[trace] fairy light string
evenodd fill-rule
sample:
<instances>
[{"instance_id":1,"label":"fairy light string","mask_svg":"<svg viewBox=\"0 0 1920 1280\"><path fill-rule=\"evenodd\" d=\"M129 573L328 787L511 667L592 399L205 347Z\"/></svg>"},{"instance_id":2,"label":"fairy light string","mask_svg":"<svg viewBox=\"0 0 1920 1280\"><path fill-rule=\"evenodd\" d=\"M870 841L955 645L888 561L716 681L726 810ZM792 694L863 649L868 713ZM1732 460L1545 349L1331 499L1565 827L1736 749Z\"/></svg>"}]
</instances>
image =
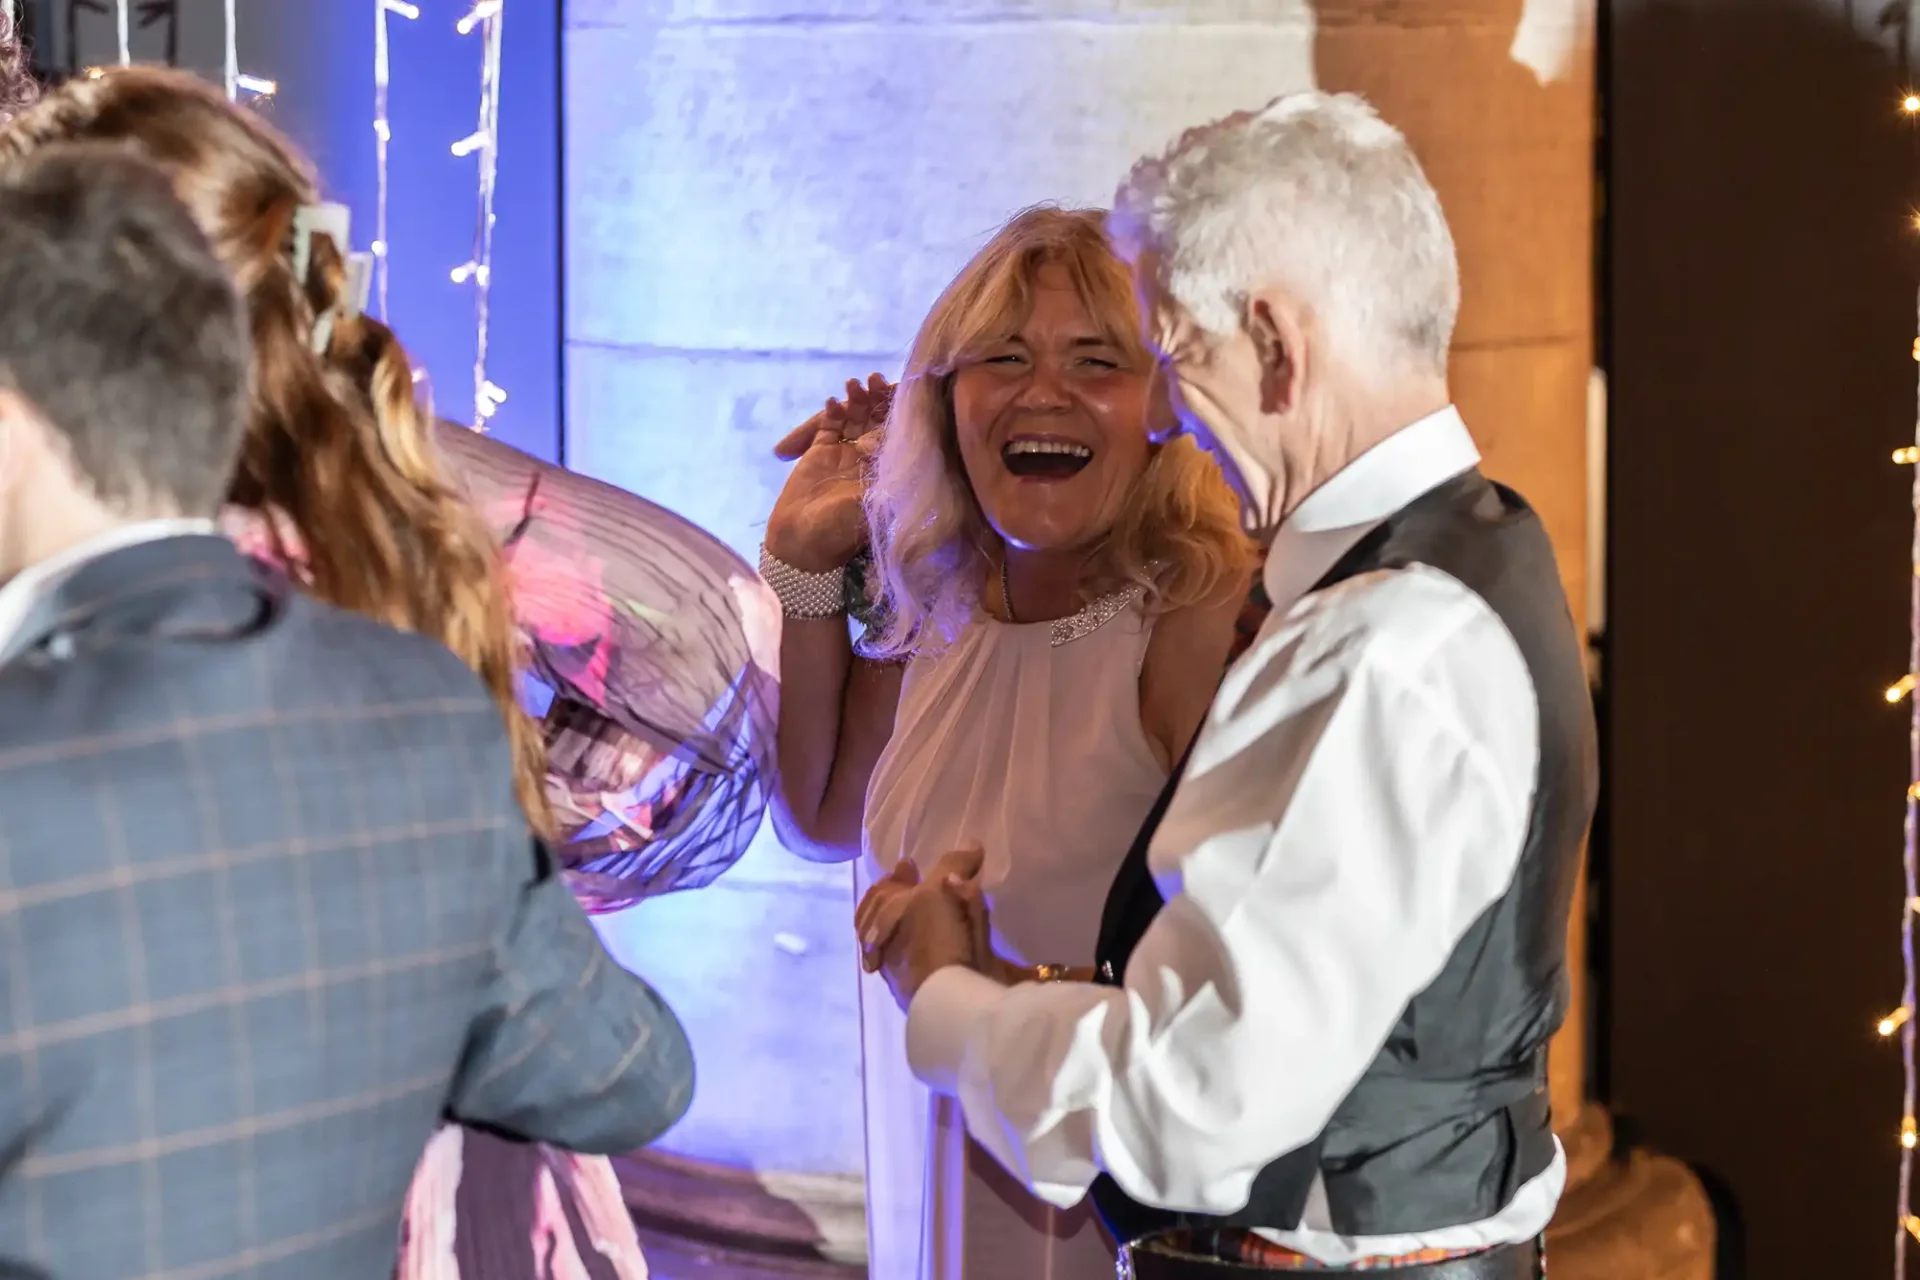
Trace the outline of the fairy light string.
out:
<instances>
[{"instance_id":1,"label":"fairy light string","mask_svg":"<svg viewBox=\"0 0 1920 1280\"><path fill-rule=\"evenodd\" d=\"M453 155L477 157L478 208L472 257L450 273L453 282L474 284L476 329L473 428L481 432L507 397L505 391L490 380L487 373L490 312L490 295L499 135L502 38L505 0L478 0L456 26L462 36L480 32L482 43L482 73L477 130L452 145Z\"/></svg>"},{"instance_id":2,"label":"fairy light string","mask_svg":"<svg viewBox=\"0 0 1920 1280\"><path fill-rule=\"evenodd\" d=\"M1898 1211L1895 1271L1896 1280L1905 1280L1909 1239L1920 1239L1920 1218L1911 1213L1912 1175L1915 1149L1920 1137L1916 1130L1916 1027L1913 1019L1916 997L1914 919L1920 904L1920 698L1914 698L1914 673L1920 672L1920 466L1914 466L1912 496L1915 521L1910 550L1908 674L1886 692L1890 702L1906 698L1909 710L1909 782L1906 790L1903 829L1903 864L1904 890L1901 914L1902 993L1899 1007L1878 1024L1881 1036L1899 1035L1903 1069L1902 1120L1899 1134ZM1895 453L1896 461L1920 460L1920 392L1916 392L1915 445ZM1909 115L1920 114L1920 101L1909 95L1902 105ZM1920 302L1917 298L1915 353L1920 356Z\"/></svg>"},{"instance_id":3,"label":"fairy light string","mask_svg":"<svg viewBox=\"0 0 1920 1280\"><path fill-rule=\"evenodd\" d=\"M1920 381L1916 382L1914 443L1893 452L1893 462L1914 467L1911 500L1915 518L1910 546L1909 601L1909 648L1907 673L1884 692L1888 703L1907 702L1909 713L1909 774L1903 824L1903 895L1901 917L1902 992L1899 1006L1879 1022L1877 1029L1882 1037L1898 1036L1901 1049L1903 1082L1895 1239L1895 1280L1906 1280L1909 1245L1920 1238L1920 1217L1912 1212L1912 1189L1915 1148L1920 1144L1920 1129L1916 1125L1916 966L1914 940L1915 915L1920 913L1920 697L1913 697L1920 668ZM1910 119L1920 118L1920 95L1909 91L1900 100L1900 110ZM1910 354L1920 363L1920 298L1917 294L1915 334Z\"/></svg>"},{"instance_id":4,"label":"fairy light string","mask_svg":"<svg viewBox=\"0 0 1920 1280\"><path fill-rule=\"evenodd\" d=\"M235 102L272 96L278 91L276 81L243 72L239 62L237 0L223 0L223 81L228 99ZM166 60L171 66L177 53L177 4L164 0L142 0L137 26L142 30L163 20L168 23ZM115 0L114 11L118 66L133 66L132 38L136 23L132 0ZM89 67L86 74L92 79L102 74L99 67ZM10 20L15 12L12 0L7 0L6 14ZM104 12L104 6L89 5L95 12Z\"/></svg>"},{"instance_id":5,"label":"fairy light string","mask_svg":"<svg viewBox=\"0 0 1920 1280\"><path fill-rule=\"evenodd\" d=\"M269 97L277 92L277 82L248 74L241 70L238 52L237 0L224 0L224 83L229 101L243 101L243 95L253 98Z\"/></svg>"},{"instance_id":6,"label":"fairy light string","mask_svg":"<svg viewBox=\"0 0 1920 1280\"><path fill-rule=\"evenodd\" d=\"M388 203L389 199L389 150L392 136L389 113L391 60L388 19L393 16L415 21L421 13L417 6L404 0L374 0L375 26L374 86L375 90L374 123L377 184L375 223L375 238L370 249L374 256L376 294L381 321L387 321L388 311L389 273Z\"/></svg>"}]
</instances>

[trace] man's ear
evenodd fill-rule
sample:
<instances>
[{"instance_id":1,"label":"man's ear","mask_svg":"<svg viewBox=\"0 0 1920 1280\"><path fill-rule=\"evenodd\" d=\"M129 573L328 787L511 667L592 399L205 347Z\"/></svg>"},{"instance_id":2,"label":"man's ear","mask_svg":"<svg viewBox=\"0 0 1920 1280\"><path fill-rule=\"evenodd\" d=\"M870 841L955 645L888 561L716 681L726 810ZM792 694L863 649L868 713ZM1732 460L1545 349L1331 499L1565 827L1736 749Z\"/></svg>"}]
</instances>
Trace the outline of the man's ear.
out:
<instances>
[{"instance_id":1,"label":"man's ear","mask_svg":"<svg viewBox=\"0 0 1920 1280\"><path fill-rule=\"evenodd\" d=\"M1260 410L1265 415L1280 416L1292 411L1299 401L1304 373L1305 345L1302 330L1291 310L1264 296L1254 296L1248 303L1245 325L1254 344L1260 367Z\"/></svg>"},{"instance_id":2,"label":"man's ear","mask_svg":"<svg viewBox=\"0 0 1920 1280\"><path fill-rule=\"evenodd\" d=\"M13 480L24 464L25 444L24 433L28 428L29 414L25 402L15 393L0 388L0 488Z\"/></svg>"},{"instance_id":3,"label":"man's ear","mask_svg":"<svg viewBox=\"0 0 1920 1280\"><path fill-rule=\"evenodd\" d=\"M1165 364L1156 362L1151 373L1147 396L1147 425L1149 440L1157 447L1179 434L1181 423L1175 407L1175 393L1171 373Z\"/></svg>"},{"instance_id":4,"label":"man's ear","mask_svg":"<svg viewBox=\"0 0 1920 1280\"><path fill-rule=\"evenodd\" d=\"M33 402L15 390L0 385L0 483L11 483L21 480L30 472L37 472L50 457L49 450L53 444L51 429Z\"/></svg>"}]
</instances>

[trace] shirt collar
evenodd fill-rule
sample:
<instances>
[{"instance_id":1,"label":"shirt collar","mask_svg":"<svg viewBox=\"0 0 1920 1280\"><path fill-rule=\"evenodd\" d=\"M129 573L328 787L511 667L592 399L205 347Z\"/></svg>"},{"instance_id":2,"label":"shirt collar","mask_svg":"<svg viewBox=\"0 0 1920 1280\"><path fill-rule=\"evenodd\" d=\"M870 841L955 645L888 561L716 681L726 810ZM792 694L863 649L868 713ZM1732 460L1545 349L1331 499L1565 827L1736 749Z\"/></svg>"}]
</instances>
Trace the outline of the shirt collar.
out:
<instances>
[{"instance_id":1,"label":"shirt collar","mask_svg":"<svg viewBox=\"0 0 1920 1280\"><path fill-rule=\"evenodd\" d=\"M24 569L0 586L0 655L8 651L32 615L35 607L83 566L106 555L138 544L170 537L211 534L219 532L215 522L208 519L170 518L138 521L113 528L83 540Z\"/></svg>"},{"instance_id":2,"label":"shirt collar","mask_svg":"<svg viewBox=\"0 0 1920 1280\"><path fill-rule=\"evenodd\" d=\"M1263 581L1276 613L1284 612L1375 526L1436 486L1476 466L1481 457L1456 406L1449 405L1400 429L1349 463L1304 499L1282 524L1269 551Z\"/></svg>"}]
</instances>

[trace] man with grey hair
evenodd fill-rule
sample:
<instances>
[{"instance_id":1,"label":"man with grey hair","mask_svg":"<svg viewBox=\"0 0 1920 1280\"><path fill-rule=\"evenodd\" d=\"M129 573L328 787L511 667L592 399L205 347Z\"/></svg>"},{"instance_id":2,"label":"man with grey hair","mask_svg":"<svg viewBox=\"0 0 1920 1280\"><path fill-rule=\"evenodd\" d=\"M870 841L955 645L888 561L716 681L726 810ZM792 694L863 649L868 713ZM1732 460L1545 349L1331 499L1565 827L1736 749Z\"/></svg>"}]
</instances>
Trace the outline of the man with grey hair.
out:
<instances>
[{"instance_id":1,"label":"man with grey hair","mask_svg":"<svg viewBox=\"0 0 1920 1280\"><path fill-rule=\"evenodd\" d=\"M1539 1240L1563 1189L1566 1162L1549 1125L1545 1051L1567 1008L1564 933L1597 783L1595 733L1578 640L1542 523L1517 495L1481 476L1477 450L1449 395L1446 364L1460 294L1454 247L1437 198L1402 136L1354 96L1301 93L1186 135L1161 159L1140 163L1118 197L1112 231L1134 265L1146 322L1177 389L1181 422L1213 449L1241 493L1248 526L1270 549L1263 582L1274 607L1252 647L1228 672L1203 729L1111 888L1099 948L1101 982L1002 986L982 974L978 895L936 876L913 894L884 970L910 1006L909 1057L923 1082L961 1101L972 1136L1043 1198L1065 1206L1092 1192L1135 1277L1221 1276L1272 1270L1379 1270L1438 1280L1522 1280L1544 1274Z\"/></svg>"}]
</instances>

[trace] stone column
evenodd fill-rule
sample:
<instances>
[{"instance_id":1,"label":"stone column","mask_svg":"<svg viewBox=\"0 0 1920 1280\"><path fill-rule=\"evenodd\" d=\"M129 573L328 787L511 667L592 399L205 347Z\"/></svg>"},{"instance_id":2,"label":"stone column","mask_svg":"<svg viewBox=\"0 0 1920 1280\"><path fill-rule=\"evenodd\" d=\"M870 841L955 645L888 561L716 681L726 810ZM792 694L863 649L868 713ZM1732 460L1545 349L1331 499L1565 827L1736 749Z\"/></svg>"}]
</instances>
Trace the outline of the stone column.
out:
<instances>
[{"instance_id":1,"label":"stone column","mask_svg":"<svg viewBox=\"0 0 1920 1280\"><path fill-rule=\"evenodd\" d=\"M1322 88L1362 93L1407 134L1444 203L1462 266L1463 300L1451 373L1455 395L1495 477L1515 486L1538 508L1554 543L1567 593L1583 631L1586 596L1586 448L1592 314L1593 81L1589 45L1558 46L1548 82L1512 56L1522 0L1435 0L1409 6L1385 0L1318 0L1317 74ZM1552 1056L1555 1113L1571 1124L1583 1106L1585 983L1579 982L1573 1011ZM1576 975L1584 971L1584 902L1577 904L1570 948ZM1577 17L1556 5L1562 26Z\"/></svg>"},{"instance_id":2,"label":"stone column","mask_svg":"<svg viewBox=\"0 0 1920 1280\"><path fill-rule=\"evenodd\" d=\"M1590 0L1317 0L1316 72L1321 88L1361 92L1407 133L1445 203L1461 260L1464 295L1452 372L1456 398L1480 442L1489 472L1526 493L1545 519L1578 621L1587 604L1588 409L1591 360L1594 94ZM1569 1158L1569 1188L1550 1238L1555 1280L1709 1280L1714 1228L1704 1193L1684 1165L1645 1151L1616 1152L1607 1111L1586 1098L1585 887L1576 900L1568 947L1574 978L1574 1009L1553 1048L1550 1084L1557 1124Z\"/></svg>"},{"instance_id":3,"label":"stone column","mask_svg":"<svg viewBox=\"0 0 1920 1280\"><path fill-rule=\"evenodd\" d=\"M1575 602L1584 598L1585 405L1590 352L1592 58L1575 18L1512 0L893 0L570 0L567 56L569 464L670 505L750 552L782 476L768 446L850 376L893 371L922 314L962 261L1014 210L1039 200L1104 204L1130 163L1195 123L1311 85L1364 92L1408 133L1442 193L1460 245L1467 295L1454 374L1459 398L1497 474L1525 490L1544 512ZM658 982L690 1023L703 1072L694 1114L657 1154L628 1165L635 1208L669 1256L697 1236L749 1274L807 1274L859 1263L861 1142L848 872L799 864L765 839L744 865L708 891L643 906L606 927L615 954ZM1684 1211L1660 1240L1710 1240L1683 1170L1671 1164L1611 1161L1605 1111L1584 1106L1581 983L1573 1019L1554 1053L1553 1091L1576 1182L1555 1262L1555 1275L1691 1280L1704 1274L1679 1245L1622 1254L1616 1190L1659 1184Z\"/></svg>"}]
</instances>

